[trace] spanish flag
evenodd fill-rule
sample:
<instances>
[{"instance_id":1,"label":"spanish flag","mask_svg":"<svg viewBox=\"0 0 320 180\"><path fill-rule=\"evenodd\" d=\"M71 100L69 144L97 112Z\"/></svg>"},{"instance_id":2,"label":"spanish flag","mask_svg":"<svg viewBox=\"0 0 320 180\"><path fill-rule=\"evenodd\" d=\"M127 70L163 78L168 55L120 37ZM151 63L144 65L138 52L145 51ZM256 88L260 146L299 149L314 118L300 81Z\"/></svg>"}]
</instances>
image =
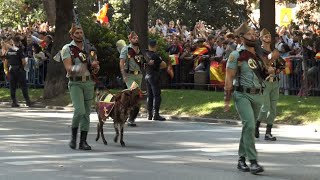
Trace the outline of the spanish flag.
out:
<instances>
[{"instance_id":1,"label":"spanish flag","mask_svg":"<svg viewBox=\"0 0 320 180\"><path fill-rule=\"evenodd\" d=\"M211 61L210 66L210 83L214 85L224 85L225 81L226 64L226 62L224 61L219 62L215 61Z\"/></svg>"},{"instance_id":2,"label":"spanish flag","mask_svg":"<svg viewBox=\"0 0 320 180\"><path fill-rule=\"evenodd\" d=\"M293 70L292 69L292 60L291 62L290 58L285 58L285 63L286 61L285 68L283 71L284 74L287 75L291 74Z\"/></svg>"},{"instance_id":3,"label":"spanish flag","mask_svg":"<svg viewBox=\"0 0 320 180\"><path fill-rule=\"evenodd\" d=\"M199 56L195 58L194 64L194 68L199 65L199 64L202 59L202 58L201 56L206 54L208 53L208 49L205 47L200 47L202 48L197 48L193 53L194 56Z\"/></svg>"},{"instance_id":4,"label":"spanish flag","mask_svg":"<svg viewBox=\"0 0 320 180\"><path fill-rule=\"evenodd\" d=\"M316 60L320 60L320 52L318 52L315 57Z\"/></svg>"},{"instance_id":5,"label":"spanish flag","mask_svg":"<svg viewBox=\"0 0 320 180\"><path fill-rule=\"evenodd\" d=\"M96 15L97 16L97 20L100 24L104 24L104 23L108 24L109 23L109 19L107 15L108 10L109 6L109 5L107 2L99 11Z\"/></svg>"},{"instance_id":6,"label":"spanish flag","mask_svg":"<svg viewBox=\"0 0 320 180\"><path fill-rule=\"evenodd\" d=\"M179 59L178 54L171 54L173 55L169 55L170 61L171 61L171 65L178 65L179 63Z\"/></svg>"}]
</instances>

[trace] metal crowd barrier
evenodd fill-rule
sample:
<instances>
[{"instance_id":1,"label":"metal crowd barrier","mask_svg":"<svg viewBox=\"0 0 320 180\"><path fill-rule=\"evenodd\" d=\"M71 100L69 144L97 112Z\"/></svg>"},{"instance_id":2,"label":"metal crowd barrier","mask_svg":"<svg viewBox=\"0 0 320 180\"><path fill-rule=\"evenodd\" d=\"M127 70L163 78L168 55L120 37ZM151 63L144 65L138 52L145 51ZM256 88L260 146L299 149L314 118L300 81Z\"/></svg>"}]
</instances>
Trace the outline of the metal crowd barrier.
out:
<instances>
[{"instance_id":1,"label":"metal crowd barrier","mask_svg":"<svg viewBox=\"0 0 320 180\"><path fill-rule=\"evenodd\" d=\"M36 64L34 59L30 58L28 58L27 64L25 68L26 72L26 75L27 83L29 86L30 87L36 88L40 88L44 87L44 83L46 76L48 61L44 61L42 65L38 66ZM4 73L3 66L1 63L0 70L0 87L9 87L9 83L6 78Z\"/></svg>"},{"instance_id":2,"label":"metal crowd barrier","mask_svg":"<svg viewBox=\"0 0 320 180\"><path fill-rule=\"evenodd\" d=\"M302 57L296 57L288 57L290 71L282 71L279 76L280 76L279 85L280 89L280 93L285 95L312 96L320 96L320 61L316 61L313 59L307 60L303 60ZM194 76L188 78L188 82L182 82L176 79L173 82L168 80L167 74L165 78L160 79L167 82L162 82L161 86L165 88L193 89L198 89L218 91L223 91L223 85L219 84L213 84L209 83L209 80L207 75L200 79L199 79ZM174 73L179 73L178 71Z\"/></svg>"}]
</instances>

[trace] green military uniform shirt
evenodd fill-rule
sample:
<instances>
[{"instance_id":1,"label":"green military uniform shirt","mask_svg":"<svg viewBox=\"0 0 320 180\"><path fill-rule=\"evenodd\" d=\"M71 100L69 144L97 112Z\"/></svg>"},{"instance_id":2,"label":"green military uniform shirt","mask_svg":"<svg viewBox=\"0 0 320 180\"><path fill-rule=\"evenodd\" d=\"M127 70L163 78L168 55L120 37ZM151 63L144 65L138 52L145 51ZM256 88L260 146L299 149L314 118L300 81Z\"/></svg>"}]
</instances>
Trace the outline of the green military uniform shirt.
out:
<instances>
[{"instance_id":1,"label":"green military uniform shirt","mask_svg":"<svg viewBox=\"0 0 320 180\"><path fill-rule=\"evenodd\" d=\"M72 53L70 49L70 47L71 45L76 46L76 44L73 40L70 44L66 44L62 49L61 52L61 56L62 60L65 60L67 58L71 58ZM75 57L74 60L74 65L88 66L87 65L87 64L82 63L80 59L77 57ZM89 76L90 74L89 70L86 70L85 72L81 74L82 73L76 73L75 76ZM66 77L70 77L70 74L67 73Z\"/></svg>"},{"instance_id":2,"label":"green military uniform shirt","mask_svg":"<svg viewBox=\"0 0 320 180\"><path fill-rule=\"evenodd\" d=\"M239 79L239 77L237 76L234 80L233 83L234 86L239 86L239 85L250 88L261 88L261 85L258 78L255 74L253 70L248 66L248 62L246 61L238 62L238 58L240 57L240 53L242 50L246 50L247 49L243 46L242 46L239 51L233 51L229 56L227 63L227 68L234 69L238 71L239 71L237 68L240 66L240 71L241 71L240 76L240 85L238 81ZM239 72L238 73L239 76Z\"/></svg>"},{"instance_id":3,"label":"green military uniform shirt","mask_svg":"<svg viewBox=\"0 0 320 180\"><path fill-rule=\"evenodd\" d=\"M132 48L132 44L128 44L130 45L123 47L125 48L122 48L120 55L120 61L122 58L125 62L125 71L129 70L130 71L137 71L141 72L140 66L136 63L134 59L136 57L128 57L128 48ZM137 51L137 54L140 53L140 49L138 53Z\"/></svg>"}]
</instances>

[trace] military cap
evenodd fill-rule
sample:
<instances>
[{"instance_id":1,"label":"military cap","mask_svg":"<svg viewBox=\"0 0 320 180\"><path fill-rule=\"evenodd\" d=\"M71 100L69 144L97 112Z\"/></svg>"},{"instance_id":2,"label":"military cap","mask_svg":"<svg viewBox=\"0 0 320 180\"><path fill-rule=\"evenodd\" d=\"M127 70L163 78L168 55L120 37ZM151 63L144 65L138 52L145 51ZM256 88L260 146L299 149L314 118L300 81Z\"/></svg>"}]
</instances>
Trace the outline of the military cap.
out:
<instances>
[{"instance_id":1,"label":"military cap","mask_svg":"<svg viewBox=\"0 0 320 180\"><path fill-rule=\"evenodd\" d=\"M237 35L241 36L245 34L246 33L251 30L251 29L246 22L242 23L235 31L235 35Z\"/></svg>"},{"instance_id":2,"label":"military cap","mask_svg":"<svg viewBox=\"0 0 320 180\"><path fill-rule=\"evenodd\" d=\"M260 37L263 37L264 35L271 34L266 28L263 28L260 33Z\"/></svg>"},{"instance_id":3,"label":"military cap","mask_svg":"<svg viewBox=\"0 0 320 180\"><path fill-rule=\"evenodd\" d=\"M148 43L151 47L153 47L157 45L157 41L153 39L150 39Z\"/></svg>"},{"instance_id":4,"label":"military cap","mask_svg":"<svg viewBox=\"0 0 320 180\"><path fill-rule=\"evenodd\" d=\"M72 22L71 30L70 28L69 32L71 35L74 34L77 29L82 29L81 26L77 25L73 23Z\"/></svg>"},{"instance_id":5,"label":"military cap","mask_svg":"<svg viewBox=\"0 0 320 180\"><path fill-rule=\"evenodd\" d=\"M131 31L128 37L128 38L130 41L133 37L138 36L136 32L135 31Z\"/></svg>"}]
</instances>

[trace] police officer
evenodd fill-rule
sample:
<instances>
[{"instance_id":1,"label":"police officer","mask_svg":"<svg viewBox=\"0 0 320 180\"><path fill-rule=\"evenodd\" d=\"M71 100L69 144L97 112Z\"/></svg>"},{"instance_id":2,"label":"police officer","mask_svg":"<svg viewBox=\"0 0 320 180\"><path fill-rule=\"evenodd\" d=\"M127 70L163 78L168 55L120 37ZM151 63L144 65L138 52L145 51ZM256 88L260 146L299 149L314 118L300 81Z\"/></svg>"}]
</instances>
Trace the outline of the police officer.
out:
<instances>
[{"instance_id":1,"label":"police officer","mask_svg":"<svg viewBox=\"0 0 320 180\"><path fill-rule=\"evenodd\" d=\"M255 131L255 121L261 107L263 98L262 99L263 86L262 84L265 70L267 71L264 67L262 60L258 58L255 50L256 38L254 30L248 27L247 23L243 23L235 32L241 39L244 46L242 46L240 51L233 51L228 58L226 71L225 86L225 105L224 110L225 112L229 111L232 92L234 89L233 95L234 103L243 125L239 146L239 152L238 150L239 158L237 168L242 171L246 172L250 171L253 175L264 171L263 167L258 164L257 159L257 152L255 146L254 129ZM249 169L246 163L246 158L249 158L251 164Z\"/></svg>"},{"instance_id":2,"label":"police officer","mask_svg":"<svg viewBox=\"0 0 320 180\"><path fill-rule=\"evenodd\" d=\"M94 83L90 75L90 71L97 73L99 70L99 63L95 58L93 62L89 57L90 53L89 45L84 42L83 31L81 27L73 24L69 32L71 37L73 40L71 43L67 44L62 48L61 53L61 57L63 61L69 80L68 86L70 93L71 98L74 108L74 112L72 120L72 125L71 132L72 130L71 139L69 146L72 150L76 148L77 132L80 124L80 138L79 149L84 150L91 150L91 146L88 145L87 141L87 135L89 130L91 106L94 94Z\"/></svg>"},{"instance_id":3,"label":"police officer","mask_svg":"<svg viewBox=\"0 0 320 180\"><path fill-rule=\"evenodd\" d=\"M157 48L157 44L156 40L150 40L149 43L148 47L148 51L146 53L147 58L146 73L145 80L146 78L147 94L147 104L148 116L148 120L164 121L166 120L164 117L160 116L159 111L161 102L161 98L160 77L160 69L166 68L166 64L156 52Z\"/></svg>"},{"instance_id":4,"label":"police officer","mask_svg":"<svg viewBox=\"0 0 320 180\"><path fill-rule=\"evenodd\" d=\"M266 65L270 66L274 68L274 71L270 74L267 77L264 82L265 86L263 93L264 97L263 105L262 106L256 123L255 136L257 138L259 138L259 129L261 121L266 121L267 125L266 130L265 137L264 139L268 141L276 141L276 137L273 137L271 133L272 126L276 116L276 106L279 99L279 78L277 74L280 70L277 71L275 66L276 62L275 62L279 57L279 53L276 49L272 51L271 46L271 36L270 32L266 29L264 28L260 33L260 37L262 44L261 49L262 47L262 55L265 57L266 61Z\"/></svg>"},{"instance_id":5,"label":"police officer","mask_svg":"<svg viewBox=\"0 0 320 180\"><path fill-rule=\"evenodd\" d=\"M141 83L143 77L141 69L143 67L144 63L144 58L138 44L139 41L138 36L133 30L129 35L128 38L130 43L129 45L122 48L120 55L120 60L119 64L121 73L124 81L125 82L128 89L131 87L134 82L138 84L139 87L141 87ZM132 127L136 126L135 121L140 109L140 104L138 104L131 110L127 124Z\"/></svg>"},{"instance_id":6,"label":"police officer","mask_svg":"<svg viewBox=\"0 0 320 180\"><path fill-rule=\"evenodd\" d=\"M8 44L8 50L6 56L7 62L8 60L10 79L10 90L12 102L12 107L19 107L19 104L17 103L16 96L16 90L18 85L20 85L22 92L23 95L25 99L26 103L26 104L29 108L31 105L30 99L28 93L28 89L26 81L26 73L24 69L24 68L26 64L25 58L23 54L23 52L20 46L20 36L16 36L11 40L12 44L12 45Z\"/></svg>"}]
</instances>

